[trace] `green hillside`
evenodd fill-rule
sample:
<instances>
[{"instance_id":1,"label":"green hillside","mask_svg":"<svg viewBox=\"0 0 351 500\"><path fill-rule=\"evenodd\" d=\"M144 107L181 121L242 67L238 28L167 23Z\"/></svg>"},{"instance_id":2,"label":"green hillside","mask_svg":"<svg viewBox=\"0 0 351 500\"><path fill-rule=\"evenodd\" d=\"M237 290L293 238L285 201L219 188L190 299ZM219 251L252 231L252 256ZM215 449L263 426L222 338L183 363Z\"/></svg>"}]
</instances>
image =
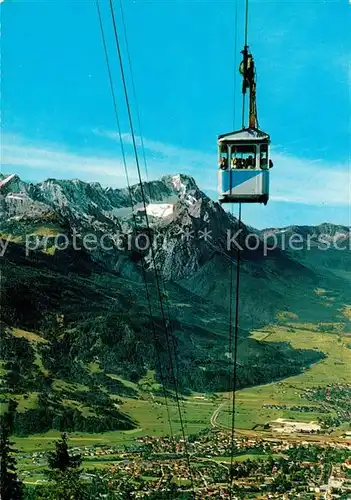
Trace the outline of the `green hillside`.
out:
<instances>
[{"instance_id":1,"label":"green hillside","mask_svg":"<svg viewBox=\"0 0 351 500\"><path fill-rule=\"evenodd\" d=\"M140 383L150 370L155 371L155 385L151 391L155 396L163 396L162 385L172 401L175 393L175 376L180 393L224 391L228 389L232 367L228 354L228 340L227 311L208 301L199 301L199 297L176 284L168 284L167 304L172 321L168 339L165 334L157 295L151 277L149 283L153 318L149 315L144 283L132 282L105 270L91 260L90 256L67 251L51 256L38 252L26 259L21 245L11 244L3 260L2 271L2 396L5 401L10 396L20 400L20 411L16 418L16 434L29 434L54 428L70 431L98 432L132 428L137 424L121 411L120 398L139 398L139 392L130 383ZM311 349L293 349L283 338L276 342L264 344L249 336L249 332L240 330L238 387L253 386L298 373L324 357L324 353ZM168 345L169 341L174 349L171 353L176 372L172 372Z\"/></svg>"}]
</instances>

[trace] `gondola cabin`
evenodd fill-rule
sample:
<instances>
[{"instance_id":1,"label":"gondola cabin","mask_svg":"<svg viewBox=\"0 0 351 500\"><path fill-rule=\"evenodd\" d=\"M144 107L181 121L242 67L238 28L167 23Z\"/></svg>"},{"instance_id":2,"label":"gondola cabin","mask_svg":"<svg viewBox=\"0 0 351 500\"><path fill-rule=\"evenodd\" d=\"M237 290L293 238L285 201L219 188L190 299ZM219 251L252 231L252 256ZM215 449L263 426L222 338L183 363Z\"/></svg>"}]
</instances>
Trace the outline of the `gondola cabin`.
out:
<instances>
[{"instance_id":1,"label":"gondola cabin","mask_svg":"<svg viewBox=\"0 0 351 500\"><path fill-rule=\"evenodd\" d=\"M267 204L269 197L269 169L273 166L269 156L269 150L270 138L268 134L257 129L245 128L241 130L218 136L218 148L219 162L218 181L219 201L222 203L262 203Z\"/></svg>"}]
</instances>

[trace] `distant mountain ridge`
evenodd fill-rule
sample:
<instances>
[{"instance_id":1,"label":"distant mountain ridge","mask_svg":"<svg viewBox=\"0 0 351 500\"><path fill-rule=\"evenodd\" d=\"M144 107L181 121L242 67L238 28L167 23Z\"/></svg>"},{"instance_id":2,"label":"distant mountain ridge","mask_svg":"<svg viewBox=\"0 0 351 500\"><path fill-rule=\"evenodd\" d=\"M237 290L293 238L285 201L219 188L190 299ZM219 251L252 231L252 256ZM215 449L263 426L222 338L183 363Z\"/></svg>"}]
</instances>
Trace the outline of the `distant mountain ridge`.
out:
<instances>
[{"instance_id":1,"label":"distant mountain ridge","mask_svg":"<svg viewBox=\"0 0 351 500\"><path fill-rule=\"evenodd\" d=\"M131 428L134 424L116 408L115 395L137 397L122 380L138 381L151 370L155 373L157 392L162 380L168 391L174 389L168 345L174 346L173 358L178 360L178 382L182 391L227 391L232 370L229 348L229 311L234 299L238 244L243 244L240 271L238 377L238 387L260 384L301 372L325 356L317 349L295 350L286 342L264 343L250 337L251 330L268 324L284 322L293 330L294 322L345 323L344 309L351 303L348 270L349 253L330 249L323 251L314 245L312 251L292 252L281 245L281 235L299 233L306 239L314 228L298 227L260 231L238 224L238 220L200 190L193 178L179 174L145 184L132 186L131 190L104 188L98 183L50 179L37 184L25 183L16 175L0 176L1 300L2 324L4 345L1 369L5 374L2 389L4 394L30 395L37 405L20 415L17 425L19 432L41 432L50 428L83 431ZM330 225L316 230L318 234L339 235L343 229ZM277 237L277 245L269 245L269 234ZM138 248L138 238L149 244ZM160 279L155 279L155 265Z\"/></svg>"},{"instance_id":2,"label":"distant mountain ridge","mask_svg":"<svg viewBox=\"0 0 351 500\"><path fill-rule=\"evenodd\" d=\"M100 241L108 242L109 251L100 245L88 250L94 260L110 270L130 278L141 279L140 259L144 261L145 268L151 273L155 265L166 281L173 281L205 298L215 301L226 307L229 303L228 291L223 289L223 282L227 282L231 265L235 266L237 245L242 246L243 295L247 297L243 307L244 315L254 324L250 317L262 314L265 319L270 306L268 298L273 294L282 308L286 308L291 303L297 283L311 292L323 278L304 251L294 252L282 246L283 239L298 234L304 242L309 237L313 248L318 238L347 238L350 234L350 228L328 224L323 224L317 227L299 226L253 230L243 224L239 229L237 219L223 209L221 205L201 192L193 178L182 174L164 176L159 180L143 184L143 194L139 185L121 189L104 188L98 183L88 183L78 180L69 181L52 179L36 184L23 183L16 174L3 178L0 185L0 228L4 234L12 234L19 238L25 233L35 233L42 244L54 243L55 235L62 233L71 237L74 231L82 238L92 234ZM145 239L138 238L146 248L139 252L135 243L141 231ZM133 243L126 251L125 244L131 234ZM253 292L258 289L263 292L253 299ZM313 260L321 253L314 247ZM150 224L151 232L147 232L146 221ZM348 260L350 252L345 252L344 259ZM265 245L273 239L274 245ZM230 242L240 229L241 233ZM47 233L45 238L41 237L42 233Z\"/></svg>"},{"instance_id":3,"label":"distant mountain ridge","mask_svg":"<svg viewBox=\"0 0 351 500\"><path fill-rule=\"evenodd\" d=\"M131 199L136 212L143 208L143 198L139 184L131 186L131 192L126 188L114 189L109 187L103 188L99 182L85 182L78 179L72 180L59 180L51 178L37 184L23 182L16 174L0 175L0 193L2 204L1 218L6 218L6 209L12 208L16 216L37 217L44 205L48 211L55 210L60 213L73 216L78 214L83 219L85 218L94 223L94 217L98 218L98 212L114 222L119 218L125 218L127 213L117 210L131 207ZM143 193L146 201L148 214L152 217L160 217L164 215L153 210L154 206L164 204L172 206L172 212L177 217L177 202L182 201L191 208L190 216L208 218L209 214L199 212L200 204L206 202L213 211L218 204L201 192L193 178L183 174L172 175L163 176L160 180L143 183ZM300 234L304 237L325 235L330 237L337 236L350 235L351 227L327 223L323 223L317 226L298 226L294 225L281 228L268 228L261 230L251 229L262 235L273 235L280 236L290 234ZM31 203L32 210L37 205L38 210L25 213L23 209L26 202ZM228 213L227 218L232 219Z\"/></svg>"},{"instance_id":4,"label":"distant mountain ridge","mask_svg":"<svg viewBox=\"0 0 351 500\"><path fill-rule=\"evenodd\" d=\"M291 226L279 229L265 229L260 234L269 242L276 243L292 257L303 264L308 266L316 272L331 276L331 275L343 278L344 280L351 281L351 228L346 226L324 223L317 226ZM289 243L293 240L293 244Z\"/></svg>"},{"instance_id":5,"label":"distant mountain ridge","mask_svg":"<svg viewBox=\"0 0 351 500\"><path fill-rule=\"evenodd\" d=\"M311 241L315 240L321 237L341 239L348 241L351 239L351 227L324 222L316 226L311 226L295 225L279 228L267 228L260 231L261 234L266 236L273 235L278 237L287 236L291 236L294 234L301 235L304 240L311 238Z\"/></svg>"}]
</instances>

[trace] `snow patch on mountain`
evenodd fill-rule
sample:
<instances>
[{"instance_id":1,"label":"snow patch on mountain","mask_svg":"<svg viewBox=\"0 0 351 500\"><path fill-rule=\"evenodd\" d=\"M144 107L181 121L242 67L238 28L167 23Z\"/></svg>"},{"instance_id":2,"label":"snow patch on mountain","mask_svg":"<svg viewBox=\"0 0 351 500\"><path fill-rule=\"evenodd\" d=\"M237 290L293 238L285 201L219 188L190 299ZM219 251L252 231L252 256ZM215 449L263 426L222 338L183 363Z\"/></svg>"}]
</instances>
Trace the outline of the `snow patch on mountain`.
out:
<instances>
[{"instance_id":1,"label":"snow patch on mountain","mask_svg":"<svg viewBox=\"0 0 351 500\"><path fill-rule=\"evenodd\" d=\"M155 217L167 217L172 215L174 210L174 205L172 204L148 204L146 208L146 214Z\"/></svg>"},{"instance_id":2,"label":"snow patch on mountain","mask_svg":"<svg viewBox=\"0 0 351 500\"><path fill-rule=\"evenodd\" d=\"M14 179L16 176L16 174L12 174L0 181L0 189L1 189Z\"/></svg>"},{"instance_id":3,"label":"snow patch on mountain","mask_svg":"<svg viewBox=\"0 0 351 500\"><path fill-rule=\"evenodd\" d=\"M177 189L184 197L186 190L186 186L182 181L181 175L179 173L178 175L172 176L172 183L174 188Z\"/></svg>"}]
</instances>

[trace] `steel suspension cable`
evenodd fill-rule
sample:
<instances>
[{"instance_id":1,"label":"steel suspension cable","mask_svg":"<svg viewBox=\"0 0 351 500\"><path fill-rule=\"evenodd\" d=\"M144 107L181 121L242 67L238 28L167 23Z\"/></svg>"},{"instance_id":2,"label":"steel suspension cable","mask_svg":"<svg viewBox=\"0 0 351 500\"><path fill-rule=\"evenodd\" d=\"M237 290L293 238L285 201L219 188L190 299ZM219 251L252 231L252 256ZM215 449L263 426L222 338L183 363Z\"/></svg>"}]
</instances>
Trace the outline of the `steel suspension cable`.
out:
<instances>
[{"instance_id":1,"label":"steel suspension cable","mask_svg":"<svg viewBox=\"0 0 351 500\"><path fill-rule=\"evenodd\" d=\"M246 47L248 43L248 31L249 13L249 0L246 0L245 13L245 18L244 37L244 43Z\"/></svg>"},{"instance_id":2,"label":"steel suspension cable","mask_svg":"<svg viewBox=\"0 0 351 500\"><path fill-rule=\"evenodd\" d=\"M236 95L237 83L237 79L235 75L237 70L237 57L238 35L238 0L235 0L235 16L234 20L235 26L234 34L235 32L234 45L234 68L233 91L233 130L237 129L236 128Z\"/></svg>"},{"instance_id":3,"label":"steel suspension cable","mask_svg":"<svg viewBox=\"0 0 351 500\"><path fill-rule=\"evenodd\" d=\"M135 82L133 74L133 69L131 59L127 34L126 24L125 19L123 5L123 0L119 0L123 30L127 56L131 79L132 84L132 88L135 105L136 114L138 127L140 136L140 144L143 158L143 162L145 170L145 174L147 185L149 188L149 197L151 200L151 194L150 185L148 177L148 169L146 157L145 146L141 127L141 123L139 110L136 92ZM168 302L165 298L164 302L166 303L166 308L170 329L172 324L171 321L170 309L169 308ZM164 292L167 292L164 280L162 281ZM173 332L171 332L171 337L173 337Z\"/></svg>"},{"instance_id":4,"label":"steel suspension cable","mask_svg":"<svg viewBox=\"0 0 351 500\"><path fill-rule=\"evenodd\" d=\"M135 217L133 197L129 177L124 146L122 138L119 116L115 91L113 81L111 68L108 53L105 34L99 1L100 0L95 0L99 22L100 30L108 76L111 94L119 139L122 156L122 160L124 168L130 202L132 211L132 215L135 231L137 231L137 222ZM149 313L151 321L156 357L161 379L162 390L163 392L172 442L174 438L167 394L164 383L164 377L157 344L157 339L155 325L152 311L151 300L147 280L145 264L142 258L142 271L148 305Z\"/></svg>"},{"instance_id":5,"label":"steel suspension cable","mask_svg":"<svg viewBox=\"0 0 351 500\"><path fill-rule=\"evenodd\" d=\"M232 259L230 256L230 265L229 288L229 296L230 300L229 307L229 333L228 335L229 339L228 343L229 347L229 351L232 360L233 332L232 323L233 317L232 310L233 300L232 302L233 280L233 266ZM235 0L235 16L234 21L235 25L234 36L234 65L235 71L237 68L237 46L238 38L237 34L238 30L238 0ZM233 85L233 128L235 131L236 123L236 93L237 83L236 72L234 72ZM229 380L229 392L231 391L232 383L230 375ZM233 204L231 207L231 214L233 217Z\"/></svg>"},{"instance_id":6,"label":"steel suspension cable","mask_svg":"<svg viewBox=\"0 0 351 500\"><path fill-rule=\"evenodd\" d=\"M149 235L151 234L149 221L147 213L146 201L142 178L138 153L130 104L121 50L113 5L113 0L109 0L110 10L119 62L128 117L130 130L132 137L132 142L138 175L140 190L142 198L146 223ZM158 292L162 319L163 321L170 364L178 411L187 462L191 478L191 482L194 499L195 497L195 493L189 454L186 439L182 414L180 404L177 380L176 380L173 360L169 336L169 326L167 323L161 292L160 281L157 270L155 254L152 243L150 249L154 268L156 284Z\"/></svg>"},{"instance_id":7,"label":"steel suspension cable","mask_svg":"<svg viewBox=\"0 0 351 500\"><path fill-rule=\"evenodd\" d=\"M228 339L229 337L228 344L228 350L230 355L230 359L234 362L233 349L233 266L234 268L232 257L230 254L229 259L229 264L230 268L229 273L229 321L228 319L229 326ZM229 384L228 391L229 403L230 403L234 385L233 386L232 371L229 376ZM231 214L233 217L233 205L231 208Z\"/></svg>"},{"instance_id":8,"label":"steel suspension cable","mask_svg":"<svg viewBox=\"0 0 351 500\"><path fill-rule=\"evenodd\" d=\"M240 271L241 257L240 242L237 249L236 276L235 315L234 338L234 346L233 343L233 337L230 333L230 353L233 355L232 393L231 424L231 445L229 478L230 484L229 491L230 499L232 499L233 467L234 462L235 440L236 405L237 380L238 368L238 349L239 327L239 309L240 287ZM249 4L249 0L246 0L245 14L244 37L244 44L246 50L248 41ZM230 319L229 323L230 331L232 330L232 303L233 281L233 264L231 260L230 281ZM245 95L243 92L242 111L242 128L245 128ZM239 202L238 227L240 236L242 216L242 204ZM235 122L235 107L234 109L234 124ZM236 50L236 39L235 41L235 52Z\"/></svg>"},{"instance_id":9,"label":"steel suspension cable","mask_svg":"<svg viewBox=\"0 0 351 500\"><path fill-rule=\"evenodd\" d=\"M247 48L248 42L248 33L249 13L249 0L245 0L246 4L245 5L245 15L244 34L244 44L245 48ZM242 128L246 127L245 126L245 94L243 94L242 116Z\"/></svg>"},{"instance_id":10,"label":"steel suspension cable","mask_svg":"<svg viewBox=\"0 0 351 500\"><path fill-rule=\"evenodd\" d=\"M229 264L230 268L229 273L229 315L228 322L229 326L228 337L228 350L230 355L230 359L234 364L233 337L233 268L233 261L230 253L229 260ZM233 128L235 131L236 125L236 96L237 80L236 76L237 62L237 42L238 38L237 34L238 28L238 4L237 0L235 0L235 18L234 59L234 67L233 92ZM231 396L234 391L233 370L229 376L229 382L228 393L229 405L231 400ZM233 218L233 205L231 205L231 214ZM230 485L230 474L229 476L228 484ZM231 448L232 450L232 443Z\"/></svg>"},{"instance_id":11,"label":"steel suspension cable","mask_svg":"<svg viewBox=\"0 0 351 500\"><path fill-rule=\"evenodd\" d=\"M236 402L237 379L238 357L238 348L239 326L239 308L240 286L240 270L241 258L240 241L237 250L236 280L235 314L234 339L234 346L233 381L232 408L231 435L231 450L230 473L230 485L232 485L232 480L234 452L235 430ZM240 202L239 205L238 228L241 231L242 209L242 205ZM232 498L232 493L230 487L230 498Z\"/></svg>"},{"instance_id":12,"label":"steel suspension cable","mask_svg":"<svg viewBox=\"0 0 351 500\"><path fill-rule=\"evenodd\" d=\"M146 157L145 147L142 130L139 110L136 92L135 82L134 78L130 52L123 6L123 0L119 0L124 37L128 62L131 79L133 95L134 99L138 128L140 136L140 144L142 153L146 179L149 190L149 197L151 200L151 185L149 182L148 169ZM165 296L166 313L167 313L171 339L174 339L171 314L167 298L167 290L165 282L161 275L161 279ZM184 423L186 432L188 435L187 420L187 413L186 406L182 398L181 400L184 417ZM176 372L177 381L179 378L178 371L177 352L173 341L172 341L175 360L175 366L177 373Z\"/></svg>"},{"instance_id":13,"label":"steel suspension cable","mask_svg":"<svg viewBox=\"0 0 351 500\"><path fill-rule=\"evenodd\" d=\"M114 111L119 139L123 162L124 170L130 198L132 204L132 196L130 188L130 183L126 160L124 147L121 134L121 130L118 110L116 96L114 88L111 68L109 60L105 34L101 12L99 0L95 0L99 22L100 31L103 47L109 82L110 90L112 98Z\"/></svg>"},{"instance_id":14,"label":"steel suspension cable","mask_svg":"<svg viewBox=\"0 0 351 500\"><path fill-rule=\"evenodd\" d=\"M119 0L120 7L122 24L125 42L127 56L131 79L133 96L134 98L136 115L141 147L145 172L146 181L149 182L148 173L148 168L146 158L144 143L143 135L141 127L141 123L139 109L137 99L135 83L132 66L131 57L130 53L125 20L123 5L123 0ZM150 189L149 191L149 197L150 195Z\"/></svg>"}]
</instances>

